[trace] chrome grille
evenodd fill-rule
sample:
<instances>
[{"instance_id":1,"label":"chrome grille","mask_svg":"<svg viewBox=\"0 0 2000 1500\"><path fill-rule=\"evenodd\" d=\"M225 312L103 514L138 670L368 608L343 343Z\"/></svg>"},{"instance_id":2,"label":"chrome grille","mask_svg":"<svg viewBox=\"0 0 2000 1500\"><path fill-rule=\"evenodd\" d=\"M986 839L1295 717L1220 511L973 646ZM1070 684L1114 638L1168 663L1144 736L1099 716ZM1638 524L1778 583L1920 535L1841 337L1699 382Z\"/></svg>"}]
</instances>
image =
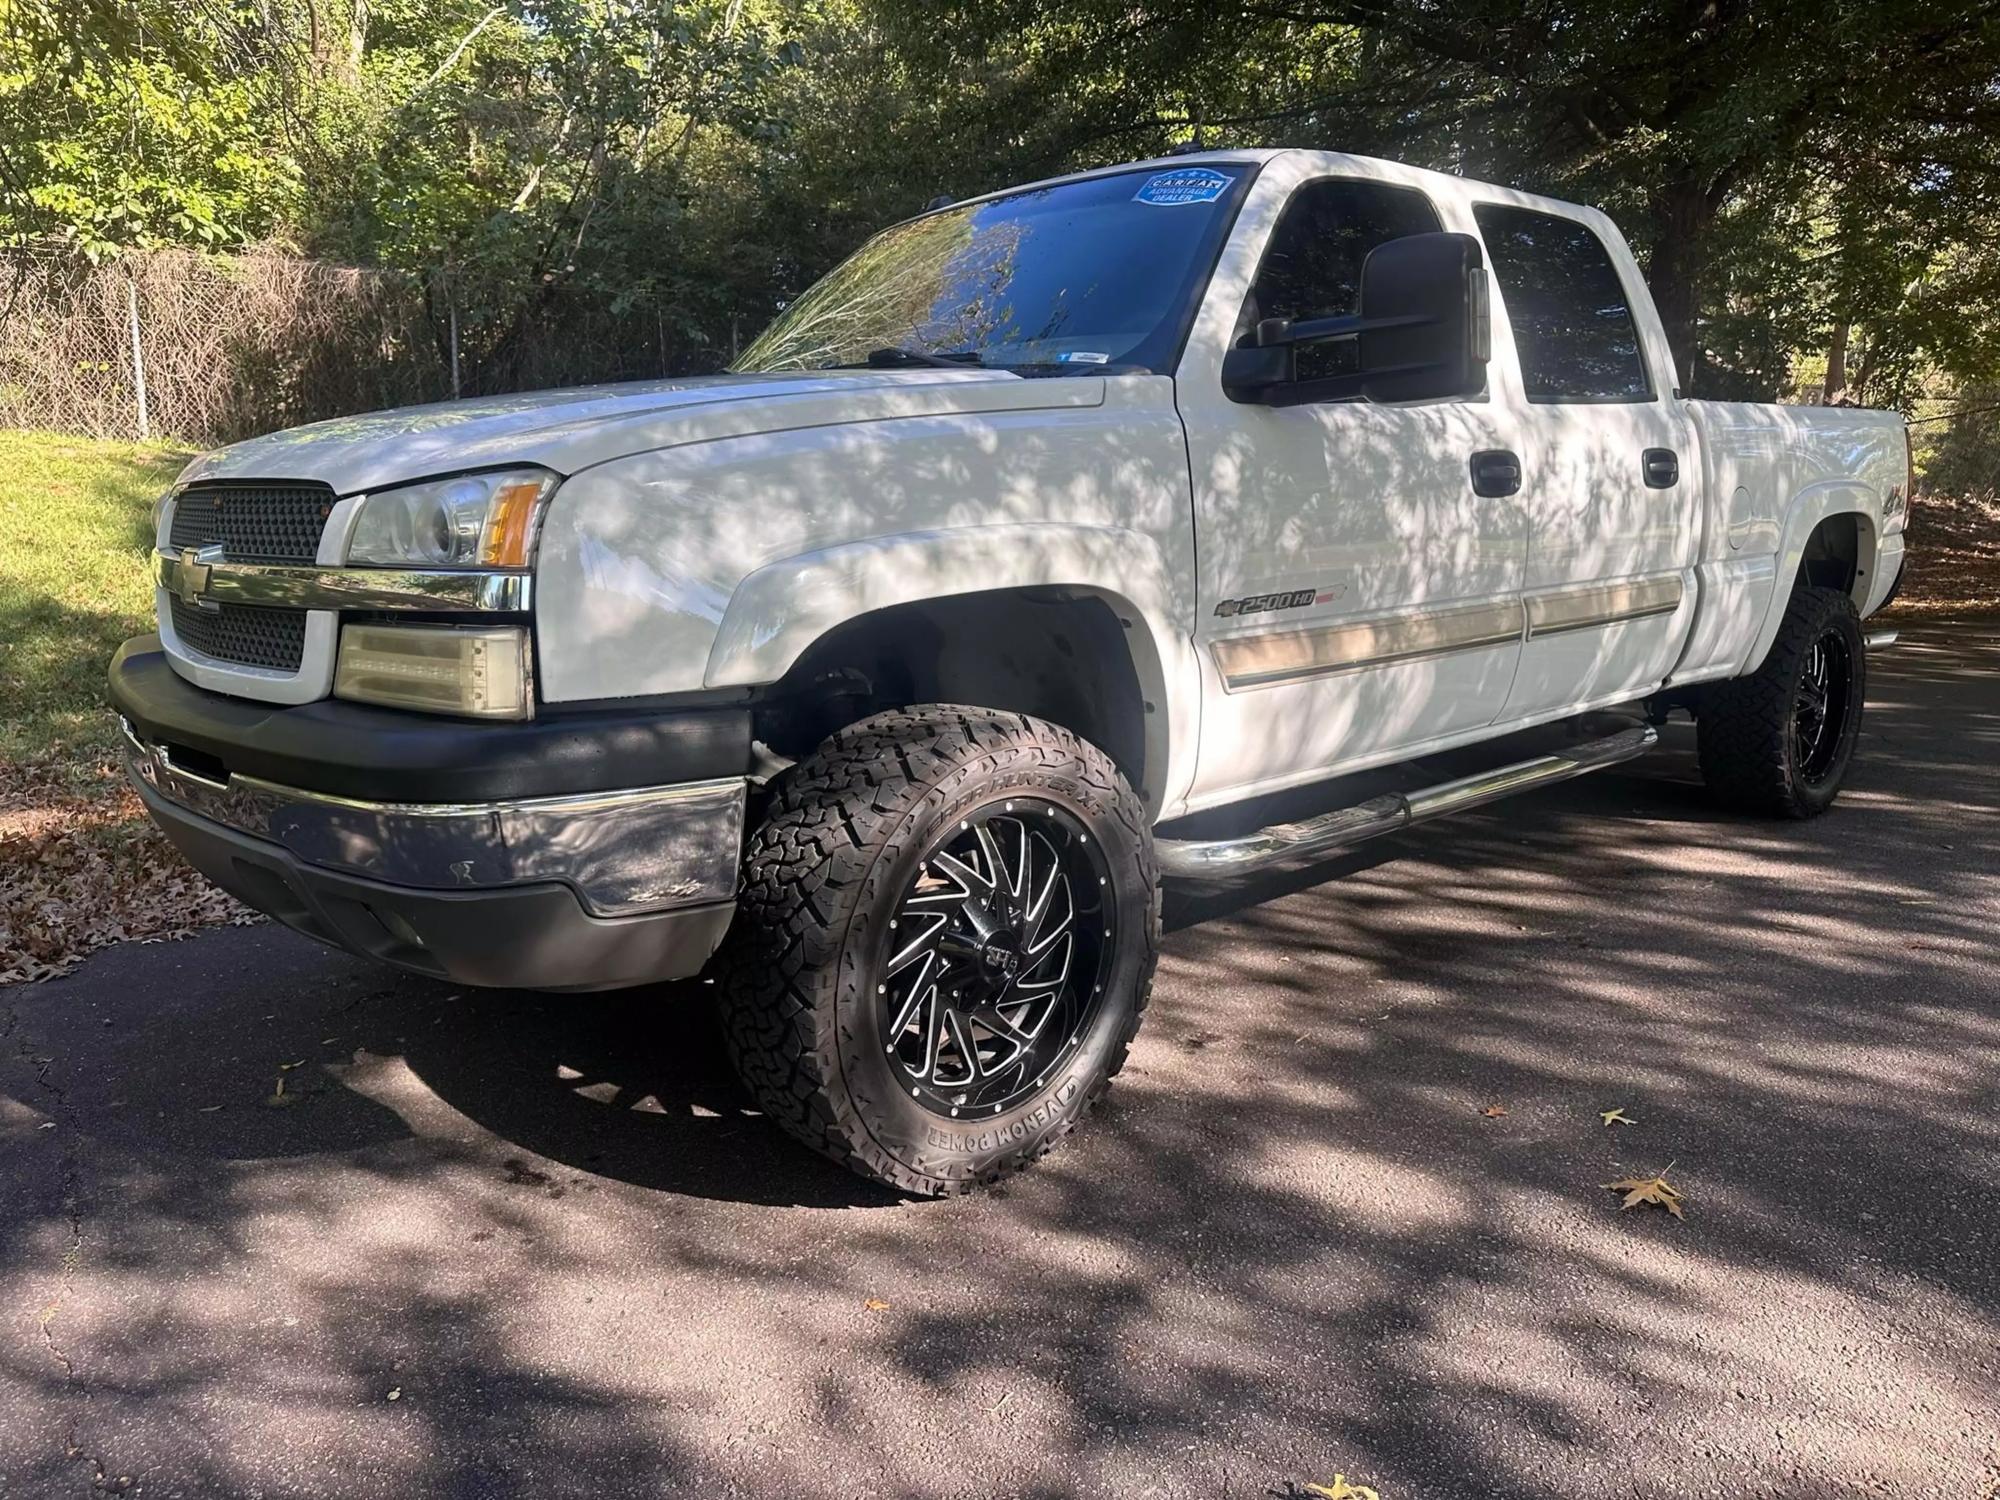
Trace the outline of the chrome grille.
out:
<instances>
[{"instance_id":1,"label":"chrome grille","mask_svg":"<svg viewBox=\"0 0 2000 1500\"><path fill-rule=\"evenodd\" d=\"M213 484L192 486L180 493L174 503L169 539L176 550L220 544L228 561L264 563L311 563L316 561L320 538L336 497L328 486L307 484Z\"/></svg>"},{"instance_id":2,"label":"chrome grille","mask_svg":"<svg viewBox=\"0 0 2000 1500\"><path fill-rule=\"evenodd\" d=\"M177 597L169 597L173 630L185 646L206 656L229 663L296 672L302 663L307 614L305 610L231 605L212 607L188 604Z\"/></svg>"}]
</instances>

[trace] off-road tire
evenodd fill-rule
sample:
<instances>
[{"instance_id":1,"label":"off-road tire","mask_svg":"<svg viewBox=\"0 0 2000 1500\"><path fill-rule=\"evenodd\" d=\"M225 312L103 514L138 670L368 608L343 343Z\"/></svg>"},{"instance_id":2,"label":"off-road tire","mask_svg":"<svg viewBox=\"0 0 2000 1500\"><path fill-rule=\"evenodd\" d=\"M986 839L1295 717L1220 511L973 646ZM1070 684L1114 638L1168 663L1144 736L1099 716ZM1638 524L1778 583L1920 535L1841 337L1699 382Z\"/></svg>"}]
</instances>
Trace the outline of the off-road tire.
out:
<instances>
[{"instance_id":1,"label":"off-road tire","mask_svg":"<svg viewBox=\"0 0 2000 1500\"><path fill-rule=\"evenodd\" d=\"M1158 877L1148 818L1138 797L1106 755L1064 728L1030 717L966 706L926 705L879 714L835 733L775 783L769 807L748 842L739 907L716 968L726 1044L743 1082L761 1109L793 1137L858 1173L913 1195L944 1196L992 1182L1042 1157L1090 1111L1121 1067L1149 997L1159 941ZM873 1010L892 917L926 850L961 822L1011 795L1056 807L1095 843L1105 866L1105 925L1119 934L1105 949L1101 998L1075 1045L1052 1067L1046 1087L1002 1113L975 1120L945 1119L919 1105L893 1074Z\"/></svg>"},{"instance_id":2,"label":"off-road tire","mask_svg":"<svg viewBox=\"0 0 2000 1500\"><path fill-rule=\"evenodd\" d=\"M1770 653L1755 673L1709 687L1696 705L1698 758L1704 779L1713 796L1733 810L1774 818L1803 819L1820 815L1834 802L1853 758L1867 688L1865 650L1858 612L1848 594L1825 586L1795 588ZM1845 683L1831 760L1820 774L1810 776L1800 764L1793 725L1814 644L1831 635L1844 650Z\"/></svg>"}]
</instances>

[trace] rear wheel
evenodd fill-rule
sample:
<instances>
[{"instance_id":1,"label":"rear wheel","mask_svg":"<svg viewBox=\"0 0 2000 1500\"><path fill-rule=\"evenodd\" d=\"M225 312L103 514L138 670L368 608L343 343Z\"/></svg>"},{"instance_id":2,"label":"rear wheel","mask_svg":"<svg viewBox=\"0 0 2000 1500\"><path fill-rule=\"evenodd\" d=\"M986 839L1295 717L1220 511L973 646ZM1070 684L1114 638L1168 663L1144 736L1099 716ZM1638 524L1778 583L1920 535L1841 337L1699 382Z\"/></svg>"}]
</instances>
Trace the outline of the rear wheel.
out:
<instances>
[{"instance_id":1,"label":"rear wheel","mask_svg":"<svg viewBox=\"0 0 2000 1500\"><path fill-rule=\"evenodd\" d=\"M881 714L837 733L784 777L746 855L743 896L721 959L725 1033L740 1075L762 1108L787 1131L854 1170L906 1191L940 1195L996 1179L1042 1155L1087 1113L1122 1064L1148 996L1158 941L1157 875L1144 807L1106 756L1065 729L1035 719L971 708L927 706Z\"/></svg>"},{"instance_id":2,"label":"rear wheel","mask_svg":"<svg viewBox=\"0 0 2000 1500\"><path fill-rule=\"evenodd\" d=\"M1705 781L1722 802L1746 812L1794 819L1816 816L1833 803L1851 763L1862 715L1866 683L1865 652L1858 614L1848 594L1828 587L1797 588L1769 653L1756 673L1709 688L1697 707L1698 754Z\"/></svg>"}]
</instances>

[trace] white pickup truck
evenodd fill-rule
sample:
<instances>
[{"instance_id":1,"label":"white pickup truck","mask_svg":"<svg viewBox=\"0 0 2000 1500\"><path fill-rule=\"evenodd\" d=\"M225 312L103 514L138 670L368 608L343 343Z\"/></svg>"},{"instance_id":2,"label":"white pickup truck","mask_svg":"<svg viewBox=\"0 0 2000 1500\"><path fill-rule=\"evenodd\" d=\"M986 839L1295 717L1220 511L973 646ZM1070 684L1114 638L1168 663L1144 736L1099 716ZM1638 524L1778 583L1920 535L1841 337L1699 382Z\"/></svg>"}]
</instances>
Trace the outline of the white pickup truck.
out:
<instances>
[{"instance_id":1,"label":"white pickup truck","mask_svg":"<svg viewBox=\"0 0 2000 1500\"><path fill-rule=\"evenodd\" d=\"M1373 159L1287 150L1199 153L1078 174L943 207L883 231L799 299L723 375L471 400L318 423L202 455L160 503L155 557L159 633L126 643L111 670L140 796L195 866L252 905L319 939L456 982L584 990L714 972L734 1060L761 1108L810 1145L905 1192L954 1192L1031 1162L1079 1120L1124 1061L1155 970L1161 877L1220 881L1639 754L1670 709L1691 712L1709 786L1741 811L1799 818L1825 810L1848 770L1863 704L1867 617L1898 585L1908 496L1907 443L1894 414L1684 400L1649 294L1618 230L1596 211ZM1332 782L1319 810L1260 826L1279 791ZM1434 756L1489 740L1490 763L1421 785ZM1561 743L1527 759L1502 748L1553 724ZM1401 767L1401 789L1367 789L1379 767Z\"/></svg>"}]
</instances>

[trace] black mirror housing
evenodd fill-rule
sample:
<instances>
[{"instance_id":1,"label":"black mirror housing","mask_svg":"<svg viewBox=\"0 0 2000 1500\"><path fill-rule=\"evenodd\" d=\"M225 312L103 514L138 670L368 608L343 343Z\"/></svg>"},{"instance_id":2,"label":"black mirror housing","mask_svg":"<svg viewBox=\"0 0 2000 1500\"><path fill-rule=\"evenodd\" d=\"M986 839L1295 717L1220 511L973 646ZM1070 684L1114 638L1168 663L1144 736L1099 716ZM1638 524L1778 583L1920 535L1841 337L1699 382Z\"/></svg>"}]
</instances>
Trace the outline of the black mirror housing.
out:
<instances>
[{"instance_id":1,"label":"black mirror housing","mask_svg":"<svg viewBox=\"0 0 2000 1500\"><path fill-rule=\"evenodd\" d=\"M1263 319L1249 340L1225 353L1221 383L1231 400L1281 406L1359 397L1382 402L1433 400L1476 395L1485 388L1485 368L1490 356L1490 310L1486 276L1479 241L1468 235L1441 232L1409 236L1376 245L1363 262L1357 315L1304 321ZM1358 370L1353 374L1308 381L1297 380L1295 350L1301 345L1349 338L1357 340Z\"/></svg>"},{"instance_id":2,"label":"black mirror housing","mask_svg":"<svg viewBox=\"0 0 2000 1500\"><path fill-rule=\"evenodd\" d=\"M1358 342L1362 393L1371 401L1394 402L1471 396L1483 390L1490 351L1490 306L1481 247L1472 236L1454 233L1426 233L1383 242L1364 259L1361 276Z\"/></svg>"},{"instance_id":3,"label":"black mirror housing","mask_svg":"<svg viewBox=\"0 0 2000 1500\"><path fill-rule=\"evenodd\" d=\"M1287 344L1258 345L1248 344L1225 351L1220 380L1226 393L1236 400L1258 401L1267 399L1267 393L1294 383L1296 376L1294 346Z\"/></svg>"}]
</instances>

